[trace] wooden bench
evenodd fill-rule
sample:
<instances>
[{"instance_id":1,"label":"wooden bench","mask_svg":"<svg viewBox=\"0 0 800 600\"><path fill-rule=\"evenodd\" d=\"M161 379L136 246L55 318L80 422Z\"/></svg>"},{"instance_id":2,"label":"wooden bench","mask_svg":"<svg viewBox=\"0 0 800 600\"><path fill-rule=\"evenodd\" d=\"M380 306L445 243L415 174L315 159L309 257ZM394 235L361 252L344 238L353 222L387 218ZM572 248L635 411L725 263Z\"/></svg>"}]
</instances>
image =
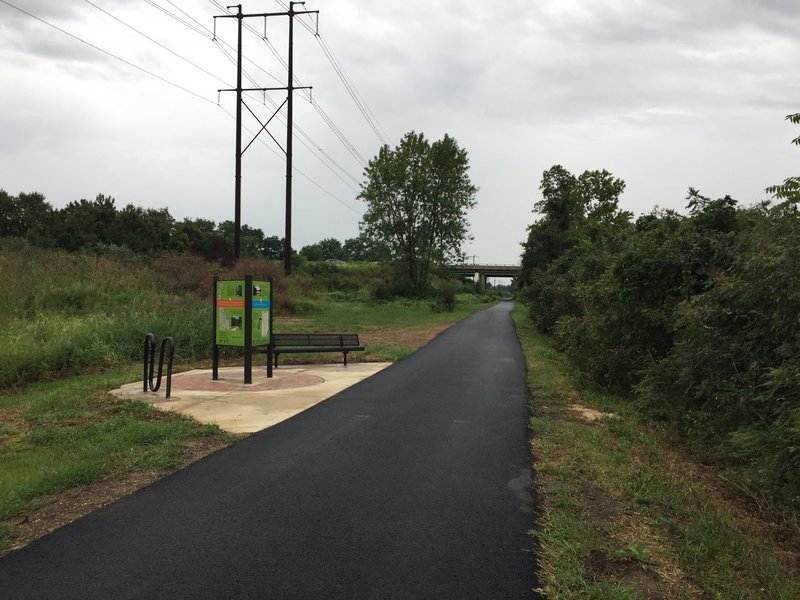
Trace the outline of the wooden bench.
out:
<instances>
[{"instance_id":1,"label":"wooden bench","mask_svg":"<svg viewBox=\"0 0 800 600\"><path fill-rule=\"evenodd\" d=\"M365 350L364 346L360 345L358 334L354 333L273 333L271 349L274 359L274 366L278 367L278 358L281 353L342 352L345 367L347 363L348 352ZM258 348L258 352L268 352L268 347L263 346Z\"/></svg>"}]
</instances>

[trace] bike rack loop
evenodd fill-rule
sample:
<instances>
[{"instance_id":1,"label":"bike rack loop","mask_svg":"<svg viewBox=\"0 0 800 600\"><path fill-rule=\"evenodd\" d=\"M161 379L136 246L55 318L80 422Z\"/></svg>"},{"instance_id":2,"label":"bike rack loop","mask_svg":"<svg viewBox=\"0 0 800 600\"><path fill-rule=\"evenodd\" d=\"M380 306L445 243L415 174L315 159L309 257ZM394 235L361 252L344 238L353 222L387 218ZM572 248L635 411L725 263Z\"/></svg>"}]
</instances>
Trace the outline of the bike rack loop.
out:
<instances>
[{"instance_id":1,"label":"bike rack loop","mask_svg":"<svg viewBox=\"0 0 800 600\"><path fill-rule=\"evenodd\" d=\"M155 364L155 350L156 346L154 333L147 333L145 337L144 344L143 375L143 391L148 392L148 386L150 391L157 392L161 384L164 361L165 349L169 344L169 352L167 365L166 382L166 398L170 398L171 392L171 376L175 344L173 337L165 337L162 341L160 349L157 377L155 384L153 382L153 375Z\"/></svg>"}]
</instances>

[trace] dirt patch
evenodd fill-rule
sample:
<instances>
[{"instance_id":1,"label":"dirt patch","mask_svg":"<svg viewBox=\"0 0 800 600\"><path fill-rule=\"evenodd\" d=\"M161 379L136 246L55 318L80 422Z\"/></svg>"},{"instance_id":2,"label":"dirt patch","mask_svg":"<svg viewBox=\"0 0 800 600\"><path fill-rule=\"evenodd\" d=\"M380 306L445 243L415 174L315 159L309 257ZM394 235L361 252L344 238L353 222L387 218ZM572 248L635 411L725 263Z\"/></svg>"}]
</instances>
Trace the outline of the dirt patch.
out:
<instances>
[{"instance_id":1,"label":"dirt patch","mask_svg":"<svg viewBox=\"0 0 800 600\"><path fill-rule=\"evenodd\" d=\"M645 600L668 600L679 597L670 592L670 588L651 571L648 566L628 557L618 558L612 558L602 552L592 551L589 556L585 559L584 564L589 571L627 584L635 586L637 598Z\"/></svg>"},{"instance_id":2,"label":"dirt patch","mask_svg":"<svg viewBox=\"0 0 800 600\"><path fill-rule=\"evenodd\" d=\"M306 323L308 319L301 317L285 317L275 317L273 322L275 324L273 325L290 324L294 325Z\"/></svg>"},{"instance_id":3,"label":"dirt patch","mask_svg":"<svg viewBox=\"0 0 800 600\"><path fill-rule=\"evenodd\" d=\"M572 404L567 406L568 409L579 414L584 421L595 422L605 418L618 418L618 416L613 413L607 413L601 412L583 405L576 404Z\"/></svg>"},{"instance_id":4,"label":"dirt patch","mask_svg":"<svg viewBox=\"0 0 800 600\"><path fill-rule=\"evenodd\" d=\"M153 471L138 471L108 476L90 484L68 489L61 493L44 498L40 506L23 514L0 522L13 530L14 544L5 550L0 550L0 556L23 547L35 540L96 510L130 494L226 446L225 442L217 438L201 437L184 440L182 444L184 451L181 464L177 468Z\"/></svg>"},{"instance_id":5,"label":"dirt patch","mask_svg":"<svg viewBox=\"0 0 800 600\"><path fill-rule=\"evenodd\" d=\"M421 329L415 329L384 331L371 332L365 333L360 336L361 341L366 345L372 344L377 345L394 345L408 348L417 349L426 344L443 331L449 327L449 325L444 325Z\"/></svg>"}]
</instances>

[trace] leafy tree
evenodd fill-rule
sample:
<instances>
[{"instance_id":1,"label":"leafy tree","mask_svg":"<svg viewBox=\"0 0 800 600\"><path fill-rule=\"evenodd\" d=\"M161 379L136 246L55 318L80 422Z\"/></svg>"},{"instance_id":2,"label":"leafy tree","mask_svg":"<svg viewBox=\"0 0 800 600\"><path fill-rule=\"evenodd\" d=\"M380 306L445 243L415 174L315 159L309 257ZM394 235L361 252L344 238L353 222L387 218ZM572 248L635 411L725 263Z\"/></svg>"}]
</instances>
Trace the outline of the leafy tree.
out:
<instances>
[{"instance_id":1,"label":"leafy tree","mask_svg":"<svg viewBox=\"0 0 800 600\"><path fill-rule=\"evenodd\" d=\"M108 232L107 242L135 251L152 255L162 252L170 247L173 233L174 219L167 209L145 209L129 204L122 210L117 212Z\"/></svg>"},{"instance_id":2,"label":"leafy tree","mask_svg":"<svg viewBox=\"0 0 800 600\"><path fill-rule=\"evenodd\" d=\"M385 144L365 169L366 181L362 183L359 197L367 203L367 210L361 222L361 230L366 239L377 244L383 244L390 249L390 256L397 264L413 290L419 294L426 290L432 266L462 257L461 246L468 237L467 210L474 207L477 188L471 183L468 173L469 164L466 150L460 148L455 140L447 135L432 144L422 135L412 131L406 134L394 149Z\"/></svg>"},{"instance_id":3,"label":"leafy tree","mask_svg":"<svg viewBox=\"0 0 800 600\"><path fill-rule=\"evenodd\" d=\"M265 242L265 237L263 232L260 228L256 228L243 224L240 229L240 256L258 256L262 254ZM217 226L216 234L223 238L228 247L233 248L235 225L233 221L228 220L220 222Z\"/></svg>"},{"instance_id":4,"label":"leafy tree","mask_svg":"<svg viewBox=\"0 0 800 600\"><path fill-rule=\"evenodd\" d=\"M109 230L117 215L114 198L99 194L94 201L83 200L71 202L64 208L59 211L53 225L53 238L55 246L72 251L86 248L99 244L109 244Z\"/></svg>"},{"instance_id":5,"label":"leafy tree","mask_svg":"<svg viewBox=\"0 0 800 600\"><path fill-rule=\"evenodd\" d=\"M274 260L280 260L283 258L284 246L284 239L277 236L268 236L264 238L261 249L261 254L266 258Z\"/></svg>"},{"instance_id":6,"label":"leafy tree","mask_svg":"<svg viewBox=\"0 0 800 600\"><path fill-rule=\"evenodd\" d=\"M362 234L357 237L344 240L343 249L348 261L385 262L390 260L391 254L385 243L368 239L365 235Z\"/></svg>"},{"instance_id":7,"label":"leafy tree","mask_svg":"<svg viewBox=\"0 0 800 600\"><path fill-rule=\"evenodd\" d=\"M203 219L191 219L185 218L184 220L175 224L171 244L171 249L181 252L187 252L208 259L212 259L212 240L216 225L214 221Z\"/></svg>"},{"instance_id":8,"label":"leafy tree","mask_svg":"<svg viewBox=\"0 0 800 600\"><path fill-rule=\"evenodd\" d=\"M768 187L766 192L787 203L795 204L800 202L800 176L794 176L786 179L780 184ZM785 119L797 125L800 125L800 113L787 115ZM800 146L800 136L791 141L794 144Z\"/></svg>"},{"instance_id":9,"label":"leafy tree","mask_svg":"<svg viewBox=\"0 0 800 600\"><path fill-rule=\"evenodd\" d=\"M602 273L610 255L619 244L630 225L630 214L619 209L618 203L625 186L624 182L607 171L587 171L577 177L561 166L556 165L543 173L541 185L542 199L535 204L535 211L543 216L529 227L527 240L523 245L520 285L527 287L524 295L532 317L541 331L550 331L560 317L581 313L584 301L574 290L581 282L591 280Z\"/></svg>"},{"instance_id":10,"label":"leafy tree","mask_svg":"<svg viewBox=\"0 0 800 600\"><path fill-rule=\"evenodd\" d=\"M300 251L300 255L305 257L310 261L319 261L332 259L341 260L347 260L348 256L345 252L341 242L334 238L325 238L319 242L303 247Z\"/></svg>"},{"instance_id":11,"label":"leafy tree","mask_svg":"<svg viewBox=\"0 0 800 600\"><path fill-rule=\"evenodd\" d=\"M30 193L21 193L15 197L0 189L0 237L30 237L40 235L50 224L53 212L51 205L45 201L45 197L41 194L36 192Z\"/></svg>"}]
</instances>

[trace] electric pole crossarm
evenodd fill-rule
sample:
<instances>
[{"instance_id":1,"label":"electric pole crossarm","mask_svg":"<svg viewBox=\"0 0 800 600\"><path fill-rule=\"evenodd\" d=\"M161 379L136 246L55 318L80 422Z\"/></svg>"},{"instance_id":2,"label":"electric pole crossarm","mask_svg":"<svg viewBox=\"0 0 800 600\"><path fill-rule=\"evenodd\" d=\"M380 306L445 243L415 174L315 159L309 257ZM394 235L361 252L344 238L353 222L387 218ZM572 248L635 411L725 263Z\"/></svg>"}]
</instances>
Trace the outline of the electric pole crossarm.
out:
<instances>
[{"instance_id":1,"label":"electric pole crossarm","mask_svg":"<svg viewBox=\"0 0 800 600\"><path fill-rule=\"evenodd\" d=\"M241 88L241 92L245 92L262 91L260 92L269 91L285 91L287 87L283 86L281 87L275 87L253 88ZM218 92L236 92L240 91L239 88L229 88L225 89L218 89ZM310 87L305 88L294 88L297 89L310 89Z\"/></svg>"},{"instance_id":2,"label":"electric pole crossarm","mask_svg":"<svg viewBox=\"0 0 800 600\"><path fill-rule=\"evenodd\" d=\"M235 14L215 15L214 18L250 18L257 17L262 18L284 16L308 14L314 14L318 15L320 11L296 11L292 10L291 12L287 11L270 13L249 13ZM225 8L234 8L239 5L232 5ZM297 4L295 2L291 4Z\"/></svg>"}]
</instances>

